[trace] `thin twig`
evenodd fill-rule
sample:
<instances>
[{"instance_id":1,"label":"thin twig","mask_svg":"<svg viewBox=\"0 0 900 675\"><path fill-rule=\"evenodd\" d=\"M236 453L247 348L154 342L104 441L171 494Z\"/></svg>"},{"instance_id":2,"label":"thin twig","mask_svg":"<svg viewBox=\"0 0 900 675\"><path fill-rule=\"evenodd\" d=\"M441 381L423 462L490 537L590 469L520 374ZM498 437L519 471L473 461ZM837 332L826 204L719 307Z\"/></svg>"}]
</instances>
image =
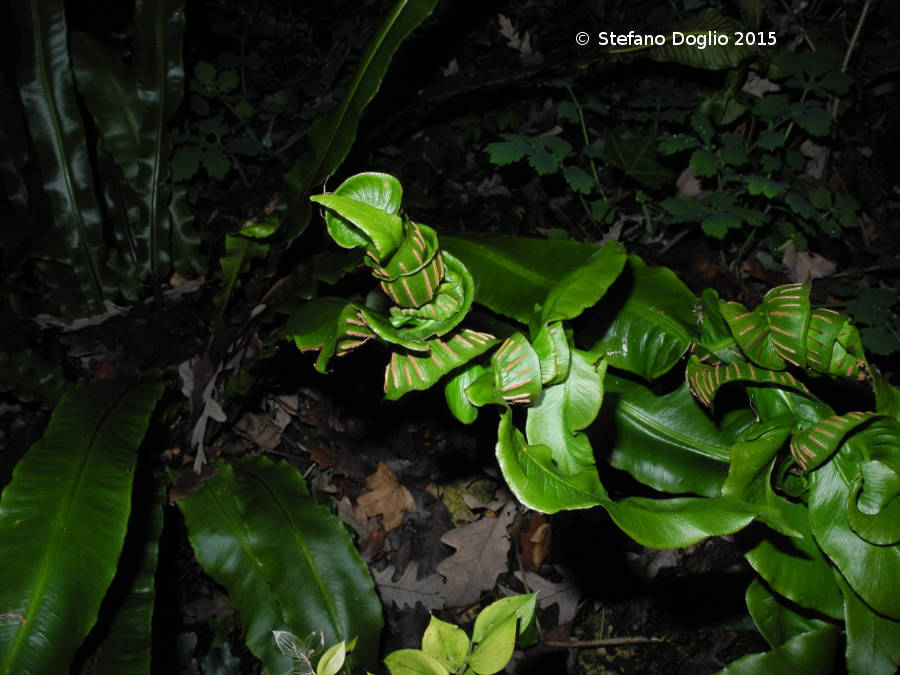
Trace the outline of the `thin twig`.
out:
<instances>
[{"instance_id":1,"label":"thin twig","mask_svg":"<svg viewBox=\"0 0 900 675\"><path fill-rule=\"evenodd\" d=\"M846 72L853 51L856 45L860 33L869 9L872 3L872 0L866 0L859 18L856 25L843 61L841 69L842 72Z\"/></svg>"},{"instance_id":2,"label":"thin twig","mask_svg":"<svg viewBox=\"0 0 900 675\"><path fill-rule=\"evenodd\" d=\"M846 73L848 68L850 59L855 48L871 4L873 0L866 0L864 4L858 20L856 24L843 60L841 68L841 72ZM831 115L832 119L836 119L840 102L840 98L836 96L832 100L832 104Z\"/></svg>"}]
</instances>

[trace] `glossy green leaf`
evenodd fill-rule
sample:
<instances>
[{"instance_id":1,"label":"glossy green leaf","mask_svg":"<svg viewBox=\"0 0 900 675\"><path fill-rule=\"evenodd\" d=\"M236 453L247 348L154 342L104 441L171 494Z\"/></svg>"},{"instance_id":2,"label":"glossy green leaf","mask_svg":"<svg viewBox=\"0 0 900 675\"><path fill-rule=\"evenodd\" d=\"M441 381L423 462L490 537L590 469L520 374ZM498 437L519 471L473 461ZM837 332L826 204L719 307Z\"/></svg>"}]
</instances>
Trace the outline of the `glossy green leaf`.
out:
<instances>
[{"instance_id":1,"label":"glossy green leaf","mask_svg":"<svg viewBox=\"0 0 900 675\"><path fill-rule=\"evenodd\" d=\"M697 498L685 497L660 500L634 497L620 501L603 504L616 524L627 534L639 543L650 548L665 549L686 547L711 536L730 534L742 529L756 518L757 512L748 504L729 498Z\"/></svg>"},{"instance_id":2,"label":"glossy green leaf","mask_svg":"<svg viewBox=\"0 0 900 675\"><path fill-rule=\"evenodd\" d=\"M187 522L189 538L200 563L211 577L226 588L246 630L247 644L269 672L284 672L289 665L270 636L273 630L287 629L296 635L306 635L315 630L323 630L327 645L356 636L359 642L350 659L358 665L374 663L381 626L380 606L371 578L340 521L310 496L301 476L292 467L259 458L247 458L234 466L222 466L220 472L178 503Z\"/></svg>"},{"instance_id":3,"label":"glossy green leaf","mask_svg":"<svg viewBox=\"0 0 900 675\"><path fill-rule=\"evenodd\" d=\"M469 638L463 630L453 624L441 620L431 615L430 621L422 637L422 651L436 659L450 671L454 672L465 662L469 648Z\"/></svg>"},{"instance_id":4,"label":"glossy green leaf","mask_svg":"<svg viewBox=\"0 0 900 675\"><path fill-rule=\"evenodd\" d=\"M802 502L795 502L773 492L767 475L765 485L765 501L780 514L784 521L801 536L789 537L772 532L745 554L749 563L774 591L803 607L814 610L838 620L843 616L843 602L840 590L835 583L833 576L834 567L825 557L813 537L809 522L809 509Z\"/></svg>"},{"instance_id":5,"label":"glossy green leaf","mask_svg":"<svg viewBox=\"0 0 900 675\"><path fill-rule=\"evenodd\" d=\"M354 303L343 298L323 296L312 300L300 306L286 321L284 333L287 338L293 340L300 351L319 349L330 340L338 329L336 325L346 308L357 308Z\"/></svg>"},{"instance_id":6,"label":"glossy green leaf","mask_svg":"<svg viewBox=\"0 0 900 675\"><path fill-rule=\"evenodd\" d=\"M504 236L474 238L441 237L442 247L461 260L475 280L475 301L502 315L510 317L524 324L528 324L533 314L535 305L544 303L549 293L563 276L587 263L598 250L598 246L567 240L543 240Z\"/></svg>"},{"instance_id":7,"label":"glossy green leaf","mask_svg":"<svg viewBox=\"0 0 900 675\"><path fill-rule=\"evenodd\" d=\"M489 633L496 627L504 623L510 618L518 619L523 630L533 621L536 605L537 594L532 593L513 596L495 601L483 609L476 618L473 630L472 641L476 643L482 642Z\"/></svg>"},{"instance_id":8,"label":"glossy green leaf","mask_svg":"<svg viewBox=\"0 0 900 675\"><path fill-rule=\"evenodd\" d=\"M464 424L471 424L477 418L478 408L471 403L465 392L466 388L487 372L487 368L480 364L476 363L468 366L447 381L444 391L448 407L455 418Z\"/></svg>"},{"instance_id":9,"label":"glossy green leaf","mask_svg":"<svg viewBox=\"0 0 900 675\"><path fill-rule=\"evenodd\" d=\"M603 296L622 271L626 260L625 248L615 240L610 239L585 262L566 273L550 290L543 304L541 315L542 322L547 323L574 318L580 315L583 310L596 304Z\"/></svg>"},{"instance_id":10,"label":"glossy green leaf","mask_svg":"<svg viewBox=\"0 0 900 675\"><path fill-rule=\"evenodd\" d=\"M402 649L393 652L386 656L384 660L391 675L450 675L450 671L439 661L430 655L422 651L413 649Z\"/></svg>"},{"instance_id":11,"label":"glossy green leaf","mask_svg":"<svg viewBox=\"0 0 900 675\"><path fill-rule=\"evenodd\" d=\"M342 640L327 649L319 659L316 668L316 675L337 675L343 666L347 656L347 646L346 641Z\"/></svg>"},{"instance_id":12,"label":"glossy green leaf","mask_svg":"<svg viewBox=\"0 0 900 675\"><path fill-rule=\"evenodd\" d=\"M311 210L307 201L312 189L334 174L351 149L363 111L378 91L394 54L410 32L429 16L438 0L398 0L384 20L363 53L354 75L337 109L328 115L318 118L308 129L309 150L284 177L289 190L288 209L282 234L288 242L297 237L308 225Z\"/></svg>"},{"instance_id":13,"label":"glossy green leaf","mask_svg":"<svg viewBox=\"0 0 900 675\"><path fill-rule=\"evenodd\" d=\"M538 322L539 327L535 330L533 321L531 332L531 343L537 354L540 362L542 384L556 384L563 381L567 377L571 359L569 341L561 321L547 324ZM536 316L535 322L540 318Z\"/></svg>"},{"instance_id":14,"label":"glossy green leaf","mask_svg":"<svg viewBox=\"0 0 900 675\"><path fill-rule=\"evenodd\" d=\"M196 234L186 236L184 228L174 228L170 214L173 193L169 182L171 145L167 128L182 100L184 89L184 74L182 56L185 25L184 0L136 0L134 12L135 32L133 62L138 99L142 107L143 126L141 130L140 169L135 188L137 194L142 198L143 216L141 231L134 238L148 242L151 277L155 285L164 280L173 264L173 253L188 251L188 260L179 256L178 267L194 264L197 255L189 251L197 245Z\"/></svg>"},{"instance_id":15,"label":"glossy green leaf","mask_svg":"<svg viewBox=\"0 0 900 675\"><path fill-rule=\"evenodd\" d=\"M262 561L251 547L242 521L243 515L238 509L233 497L237 487L233 469L227 465L220 469L219 474L208 480L196 491L177 502L188 525L188 535L198 561L210 577L227 589L230 604L238 613L245 630L245 638L248 648L261 661L266 672L284 672L293 664L281 652L271 634L288 626L276 598L268 586L262 572Z\"/></svg>"},{"instance_id":16,"label":"glossy green leaf","mask_svg":"<svg viewBox=\"0 0 900 675\"><path fill-rule=\"evenodd\" d=\"M868 542L884 546L900 543L900 424L892 418L880 418L857 434L855 442L862 447L865 460L859 465L860 473L853 481L847 505L848 520L854 532Z\"/></svg>"},{"instance_id":17,"label":"glossy green leaf","mask_svg":"<svg viewBox=\"0 0 900 675\"><path fill-rule=\"evenodd\" d=\"M561 383L544 388L539 399L528 410L526 425L526 435L529 445L541 444L550 448L553 461L562 472L572 474L596 469L593 451L587 436L582 430L594 421L600 409L603 397L603 380L606 370L605 360L595 364L587 353L573 349L571 353L571 365L567 378Z\"/></svg>"},{"instance_id":18,"label":"glossy green leaf","mask_svg":"<svg viewBox=\"0 0 900 675\"><path fill-rule=\"evenodd\" d=\"M731 447L728 476L722 487L722 495L744 500L753 503L764 503L766 498L766 487L773 457L784 445L790 433L791 427L791 418L783 417L758 423L746 432L740 440Z\"/></svg>"},{"instance_id":19,"label":"glossy green leaf","mask_svg":"<svg viewBox=\"0 0 900 675\"><path fill-rule=\"evenodd\" d=\"M34 444L14 469L12 480L4 489L0 501L0 567L4 570L0 588L0 605L3 609L0 625L0 674L67 672L73 654L95 622L102 598L114 577L123 544L130 511L132 484L137 452L163 386L153 383L127 388L106 381L78 387L61 399L41 440Z\"/></svg>"},{"instance_id":20,"label":"glossy green leaf","mask_svg":"<svg viewBox=\"0 0 900 675\"><path fill-rule=\"evenodd\" d=\"M730 327L734 336L744 353L755 365L771 370L784 370L786 360L798 367L806 367L806 337L810 322L809 287L808 283L781 286L770 290L756 309L749 311L738 302L720 302L720 311Z\"/></svg>"},{"instance_id":21,"label":"glossy green leaf","mask_svg":"<svg viewBox=\"0 0 900 675\"><path fill-rule=\"evenodd\" d=\"M116 290L105 268L107 253L100 207L97 200L83 122L79 111L68 48L68 38L63 0L14 0L11 4L21 39L21 57L18 74L19 88L50 206L58 245L54 248L55 259L73 269L84 307L69 308L74 312L86 309L104 311L104 297L113 295Z\"/></svg>"},{"instance_id":22,"label":"glossy green leaf","mask_svg":"<svg viewBox=\"0 0 900 675\"><path fill-rule=\"evenodd\" d=\"M403 238L403 222L400 216L388 213L376 207L349 197L337 194L311 195L310 200L323 206L336 214L358 229L364 234L367 241L371 242L373 254L380 260L385 259L396 251Z\"/></svg>"},{"instance_id":23,"label":"glossy green leaf","mask_svg":"<svg viewBox=\"0 0 900 675\"><path fill-rule=\"evenodd\" d=\"M611 322L604 311L599 320L610 322L603 335L591 348L591 352L599 356L605 355L611 366L634 373L648 380L653 380L667 372L680 360L690 346L695 319L692 311L697 299L670 269L663 267L649 267L635 256L629 256L627 272L622 277L622 283L628 285L624 302L615 312ZM600 306L601 310L607 308L605 303Z\"/></svg>"},{"instance_id":24,"label":"glossy green leaf","mask_svg":"<svg viewBox=\"0 0 900 675\"><path fill-rule=\"evenodd\" d=\"M164 483L160 481L150 499L136 502L132 510L125 550L119 562L119 568L111 589L119 584L126 589L125 599L118 607L110 608L115 614L103 640L88 660L82 672L92 675L150 674L152 639L151 628L156 597L156 579L159 541L163 528L163 507L166 492ZM130 545L135 549L134 555L125 557Z\"/></svg>"},{"instance_id":25,"label":"glossy green leaf","mask_svg":"<svg viewBox=\"0 0 900 675\"><path fill-rule=\"evenodd\" d=\"M406 220L403 230L403 238L396 251L383 263L375 263L370 255L365 261L373 270L373 275L384 281L382 285L397 305L408 307L417 307L431 300L442 278L442 255L439 250L437 234L431 227ZM430 267L433 274L423 277L428 286L425 293L420 293L420 300L406 303L399 302L394 293L389 292L387 284L391 282L395 289L398 278L413 281ZM412 298L412 293L404 286L407 293Z\"/></svg>"},{"instance_id":26,"label":"glossy green leaf","mask_svg":"<svg viewBox=\"0 0 900 675\"><path fill-rule=\"evenodd\" d=\"M748 588L746 594L746 601L749 612L761 634L772 647L778 647L796 636L818 630L828 626L824 621L803 616L790 609L785 602L774 594L758 580L754 580Z\"/></svg>"},{"instance_id":27,"label":"glossy green leaf","mask_svg":"<svg viewBox=\"0 0 900 675\"><path fill-rule=\"evenodd\" d=\"M712 289L707 288L701 293L700 304L698 309L700 316L699 325L700 333L697 354L701 361L711 365L728 364L745 360L734 338L728 325L720 311L718 294Z\"/></svg>"},{"instance_id":28,"label":"glossy green leaf","mask_svg":"<svg viewBox=\"0 0 900 675\"><path fill-rule=\"evenodd\" d=\"M522 433L513 425L511 410L501 413L496 453L505 481L516 498L527 507L547 513L553 513L565 509L587 508L601 503L608 498L595 469L583 470L573 474L564 473L553 462L551 449L544 445L527 445Z\"/></svg>"},{"instance_id":29,"label":"glossy green leaf","mask_svg":"<svg viewBox=\"0 0 900 675\"><path fill-rule=\"evenodd\" d=\"M811 488L809 500L809 522L815 540L831 560L835 563L854 590L870 607L889 618L900 619L900 594L896 593L895 579L900 578L900 545L888 546L875 546L858 537L851 528L847 514L847 502L850 497L851 482L856 473L852 462L841 453L811 473ZM852 438L847 445L855 444Z\"/></svg>"},{"instance_id":30,"label":"glossy green leaf","mask_svg":"<svg viewBox=\"0 0 900 675\"><path fill-rule=\"evenodd\" d=\"M305 635L313 630L322 630L327 645L342 640L355 640L353 651L347 658L349 666L372 665L376 662L382 625L381 606L367 567L361 559L341 521L310 495L299 472L286 463L275 463L263 458L246 457L234 465L237 488L233 496L250 544L268 587L280 605L287 625L297 634Z\"/></svg>"},{"instance_id":31,"label":"glossy green leaf","mask_svg":"<svg viewBox=\"0 0 900 675\"><path fill-rule=\"evenodd\" d=\"M828 625L817 630L800 634L768 652L760 654L752 654L739 659L717 673L717 675L758 675L762 673L769 675L794 675L798 673L831 673L834 664L840 630L834 626Z\"/></svg>"},{"instance_id":32,"label":"glossy green leaf","mask_svg":"<svg viewBox=\"0 0 900 675\"><path fill-rule=\"evenodd\" d=\"M392 215L399 213L402 197L402 187L396 178L388 174L368 172L354 175L344 181L335 189L334 194L359 201ZM341 218L326 211L326 223L329 233L336 242L344 248L365 247L370 243L370 239L361 231L349 225Z\"/></svg>"},{"instance_id":33,"label":"glossy green leaf","mask_svg":"<svg viewBox=\"0 0 900 675\"><path fill-rule=\"evenodd\" d=\"M472 641L475 646L469 658L469 664L473 671L479 675L491 675L500 671L506 666L512 656L515 644L517 622L522 633L533 620L536 604L536 593L509 597L496 601L481 611L476 619L473 629Z\"/></svg>"},{"instance_id":34,"label":"glossy green leaf","mask_svg":"<svg viewBox=\"0 0 900 675\"><path fill-rule=\"evenodd\" d=\"M745 59L754 54L754 48L746 44L738 45L734 35L736 31L743 31L744 27L741 23L712 9L707 9L698 14L685 19L674 26L665 45L651 47L647 54L656 61L676 63L692 67L713 70L723 70L736 67ZM727 38L726 44L711 43L707 40L711 32ZM687 36L706 39L704 48L699 48L699 43L690 44Z\"/></svg>"},{"instance_id":35,"label":"glossy green leaf","mask_svg":"<svg viewBox=\"0 0 900 675\"><path fill-rule=\"evenodd\" d=\"M656 489L676 494L693 493L712 497L719 495L727 474L730 448L738 439L741 430L754 420L752 412L744 410L729 426L717 427L690 393L686 384L668 394L659 396L640 384L607 374L604 382L606 390L606 405L612 410L614 433L605 444L602 436L594 441L595 446L613 466L627 471L641 482Z\"/></svg>"},{"instance_id":36,"label":"glossy green leaf","mask_svg":"<svg viewBox=\"0 0 900 675\"><path fill-rule=\"evenodd\" d=\"M853 590L840 575L836 575L837 581L841 586L845 600L846 650L847 672L851 675L894 675L900 667L900 622L883 617L872 611Z\"/></svg>"},{"instance_id":37,"label":"glossy green leaf","mask_svg":"<svg viewBox=\"0 0 900 675\"><path fill-rule=\"evenodd\" d=\"M789 417L793 419L793 425L795 429L802 429L813 425L825 417L834 414L834 410L820 399L811 394L786 388L769 386L751 387L745 389L751 406L761 420L772 420L784 417Z\"/></svg>"},{"instance_id":38,"label":"glossy green leaf","mask_svg":"<svg viewBox=\"0 0 900 675\"><path fill-rule=\"evenodd\" d=\"M139 170L138 159L141 144L142 112L138 102L134 74L127 67L119 54L89 35L75 30L71 35L70 46L74 72L80 93L84 98L105 148L113 158L127 184L135 184Z\"/></svg>"},{"instance_id":39,"label":"glossy green leaf","mask_svg":"<svg viewBox=\"0 0 900 675\"><path fill-rule=\"evenodd\" d=\"M774 371L755 367L752 363L740 361L728 365L714 366L705 365L695 356L691 356L686 369L686 379L694 395L705 405L710 405L721 387L727 384L738 381L762 384L768 384L804 392L808 392L807 387L787 371Z\"/></svg>"},{"instance_id":40,"label":"glossy green leaf","mask_svg":"<svg viewBox=\"0 0 900 675\"><path fill-rule=\"evenodd\" d=\"M476 645L471 654L468 661L470 668L478 675L492 675L502 670L508 663L514 651L516 634L516 618L512 616L506 620L494 625Z\"/></svg>"},{"instance_id":41,"label":"glossy green leaf","mask_svg":"<svg viewBox=\"0 0 900 675\"><path fill-rule=\"evenodd\" d=\"M873 387L875 392L877 412L890 416L900 422L900 388L892 385L882 376L876 372L873 378Z\"/></svg>"}]
</instances>

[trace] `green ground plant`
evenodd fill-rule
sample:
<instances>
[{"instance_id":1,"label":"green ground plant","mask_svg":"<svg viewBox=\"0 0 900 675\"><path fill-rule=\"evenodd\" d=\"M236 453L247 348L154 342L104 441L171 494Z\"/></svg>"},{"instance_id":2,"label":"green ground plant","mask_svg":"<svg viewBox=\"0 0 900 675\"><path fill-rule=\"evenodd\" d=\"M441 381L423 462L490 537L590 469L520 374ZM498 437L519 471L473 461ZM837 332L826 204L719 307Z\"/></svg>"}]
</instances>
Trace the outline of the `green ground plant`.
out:
<instances>
[{"instance_id":1,"label":"green ground plant","mask_svg":"<svg viewBox=\"0 0 900 675\"><path fill-rule=\"evenodd\" d=\"M858 332L845 315L809 304L809 283L773 288L755 310L721 300L711 289L696 298L669 269L647 266L612 240L602 246L510 237L438 239L433 230L401 215L401 184L388 174L354 175L331 193L311 198L324 207L328 231L339 246L363 249L363 260L384 291L363 302L320 296L298 309L287 322L285 334L301 350L318 350L317 369L327 370L329 360L374 340L391 351L383 382L388 400L443 383L448 407L461 422L473 422L480 407L496 406L500 415L495 456L512 493L526 506L545 512L601 506L624 532L643 545L656 548L685 547L709 536L735 533L756 520L770 529L745 556L760 577L747 591L748 611L773 650L738 660L723 672L779 672L785 668L827 673L838 656L843 634L847 667L854 672L893 672L900 661L900 610L890 589L900 566L900 533L896 526L900 487L900 394L867 362ZM661 494L660 498L610 496L601 480L590 437L614 438L600 455ZM874 410L838 411L817 392L825 380L848 380L870 390ZM683 385L662 395L647 386L686 364ZM747 399L715 411L720 390L737 388ZM614 428L600 431L594 422L605 405Z\"/></svg>"},{"instance_id":2,"label":"green ground plant","mask_svg":"<svg viewBox=\"0 0 900 675\"><path fill-rule=\"evenodd\" d=\"M730 100L719 100L718 118L699 112L692 114L685 132L664 135L658 149L664 156L690 152L689 164L695 177L708 181L711 191L704 198L679 197L662 200L659 205L665 213L661 221L667 224L698 222L707 236L722 240L730 230L756 228L759 238L769 238L777 248L792 240L800 250L806 250L809 240L824 236L836 240L845 235L845 230L857 227L859 204L848 193L831 190L822 178L807 170L808 161L801 150L825 152L821 142L832 133L831 101L848 93L852 79L835 65L830 66L821 56L808 52L799 54L783 51L773 56L768 75L772 81L780 83L781 92L764 94L753 102L732 92ZM735 124L740 122L743 132L736 131Z\"/></svg>"},{"instance_id":3,"label":"green ground plant","mask_svg":"<svg viewBox=\"0 0 900 675\"><path fill-rule=\"evenodd\" d=\"M432 616L421 640L421 649L401 649L386 655L385 663L392 675L411 675L415 674L448 675L452 673L483 675L492 675L501 671L511 659L517 640L521 647L533 644L536 638L534 618L536 603L536 594L528 594L505 598L494 602L483 609L475 619L471 638L459 627ZM303 640L288 632L274 630L274 638L283 654L293 660L293 672L308 675L335 675L342 670L346 656L356 648L355 640L348 643L342 641L330 646L317 658L318 649L312 649L317 635L312 635ZM325 646L319 635L319 647ZM315 658L317 662L314 669L311 662Z\"/></svg>"},{"instance_id":4,"label":"green ground plant","mask_svg":"<svg viewBox=\"0 0 900 675\"><path fill-rule=\"evenodd\" d=\"M836 240L858 224L858 204L849 193L831 190L821 178L810 175L801 147L825 151L814 143L824 141L832 132L831 101L848 93L852 79L836 66L829 66L820 55L782 51L773 56L767 75L782 91L755 97L740 90L749 72L745 64L735 66L726 75L727 85L720 91L700 92L695 96L643 96L630 101L616 115L594 94L581 103L568 80L553 83L566 92L556 107L563 134L534 136L508 134L484 147L492 163L502 166L525 159L538 175L560 174L572 191L586 198L585 207L593 223L610 224L615 216L599 173L610 170L619 176L617 188L627 181L646 216L648 234L655 235L655 224L664 225L672 238L685 223L697 223L708 237L721 240L732 231L769 239L777 247L793 240L800 250L806 250L809 238L826 237ZM664 158L686 159L694 177L700 179L700 195L666 197L674 177ZM628 122L627 128L590 135L590 130Z\"/></svg>"}]
</instances>

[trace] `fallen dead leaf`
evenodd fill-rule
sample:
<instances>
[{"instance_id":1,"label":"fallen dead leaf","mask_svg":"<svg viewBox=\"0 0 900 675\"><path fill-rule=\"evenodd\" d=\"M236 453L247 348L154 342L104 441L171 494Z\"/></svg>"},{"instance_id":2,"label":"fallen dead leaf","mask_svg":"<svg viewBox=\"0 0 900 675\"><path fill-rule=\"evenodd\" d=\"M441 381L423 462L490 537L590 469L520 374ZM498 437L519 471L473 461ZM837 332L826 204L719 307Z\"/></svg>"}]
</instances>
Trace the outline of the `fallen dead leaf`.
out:
<instances>
[{"instance_id":1,"label":"fallen dead leaf","mask_svg":"<svg viewBox=\"0 0 900 675\"><path fill-rule=\"evenodd\" d=\"M366 478L366 482L371 491L359 496L357 501L362 513L367 516L383 515L382 523L386 532L399 527L403 520L405 512L416 512L416 506L415 501L410 491L399 483L395 474L383 463L379 463L376 472Z\"/></svg>"},{"instance_id":2,"label":"fallen dead leaf","mask_svg":"<svg viewBox=\"0 0 900 675\"><path fill-rule=\"evenodd\" d=\"M507 557L510 545L507 529L515 514L515 504L509 501L495 518L485 517L478 521L450 531L440 538L442 542L456 549L455 553L440 563L436 569L448 580L441 593L449 606L456 607L472 604L478 600L482 592L493 588L498 575L507 569Z\"/></svg>"},{"instance_id":3,"label":"fallen dead leaf","mask_svg":"<svg viewBox=\"0 0 900 675\"><path fill-rule=\"evenodd\" d=\"M552 582L533 572L526 572L527 585L530 590L538 593L538 606L542 609L546 609L555 604L559 606L558 625L566 624L573 620L577 612L582 593L578 586L565 569L561 567L555 567L556 571L563 577L561 582ZM521 580L523 575L518 570L514 575Z\"/></svg>"},{"instance_id":4,"label":"fallen dead leaf","mask_svg":"<svg viewBox=\"0 0 900 675\"><path fill-rule=\"evenodd\" d=\"M709 191L703 191L701 181L695 175L693 166L688 165L679 175L676 182L677 192L677 196L700 197L705 196Z\"/></svg>"},{"instance_id":5,"label":"fallen dead leaf","mask_svg":"<svg viewBox=\"0 0 900 675\"><path fill-rule=\"evenodd\" d=\"M830 152L828 147L823 145L817 144L808 139L800 145L800 152L808 160L806 165L805 174L819 180L823 180L828 163Z\"/></svg>"},{"instance_id":6,"label":"fallen dead leaf","mask_svg":"<svg viewBox=\"0 0 900 675\"><path fill-rule=\"evenodd\" d=\"M538 527L529 539L529 543L532 544L531 555L531 562L535 569L539 569L549 553L552 539L552 531L550 523L545 522Z\"/></svg>"},{"instance_id":7,"label":"fallen dead leaf","mask_svg":"<svg viewBox=\"0 0 900 675\"><path fill-rule=\"evenodd\" d=\"M742 91L755 97L760 98L768 93L780 91L781 87L767 79L761 77L755 72L751 71L748 76L744 85Z\"/></svg>"},{"instance_id":8,"label":"fallen dead leaf","mask_svg":"<svg viewBox=\"0 0 900 675\"><path fill-rule=\"evenodd\" d=\"M368 517L362 510L361 507L353 507L348 497L343 497L342 499L336 500L337 516L354 530L361 539L368 537L374 531L380 527L376 519Z\"/></svg>"},{"instance_id":9,"label":"fallen dead leaf","mask_svg":"<svg viewBox=\"0 0 900 675\"><path fill-rule=\"evenodd\" d=\"M384 602L391 602L401 609L405 607L414 608L417 602L423 604L425 608L431 610L443 608L444 601L440 594L440 590L444 586L444 582L440 575L434 573L418 580L418 562L412 562L407 567L400 579L394 582L393 577L396 571L395 567L391 565L381 571L373 571L372 575L378 587L379 593Z\"/></svg>"},{"instance_id":10,"label":"fallen dead leaf","mask_svg":"<svg viewBox=\"0 0 900 675\"><path fill-rule=\"evenodd\" d=\"M235 429L245 435L261 449L266 452L274 450L281 444L284 427L279 425L270 417L266 414L246 412L235 425Z\"/></svg>"},{"instance_id":11,"label":"fallen dead leaf","mask_svg":"<svg viewBox=\"0 0 900 675\"><path fill-rule=\"evenodd\" d=\"M811 279L823 278L829 276L835 272L837 268L835 263L816 253L797 251L794 242L789 242L783 253L782 263L788 268L788 276L793 283L801 283Z\"/></svg>"}]
</instances>

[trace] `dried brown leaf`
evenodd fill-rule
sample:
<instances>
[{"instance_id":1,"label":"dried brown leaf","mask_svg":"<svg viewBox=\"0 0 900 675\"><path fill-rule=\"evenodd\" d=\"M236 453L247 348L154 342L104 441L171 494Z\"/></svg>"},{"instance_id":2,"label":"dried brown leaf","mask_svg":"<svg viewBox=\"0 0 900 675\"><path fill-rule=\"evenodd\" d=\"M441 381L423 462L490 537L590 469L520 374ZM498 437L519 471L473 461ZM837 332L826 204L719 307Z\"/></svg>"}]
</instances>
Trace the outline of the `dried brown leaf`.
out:
<instances>
[{"instance_id":1,"label":"dried brown leaf","mask_svg":"<svg viewBox=\"0 0 900 675\"><path fill-rule=\"evenodd\" d=\"M557 567L557 571L563 576L562 582L552 582L534 572L525 572L529 590L538 593L538 606L542 609L546 609L555 604L559 606L559 612L557 624L562 625L568 623L574 619L582 593L575 581L563 568ZM515 576L521 580L522 578L521 572L516 571Z\"/></svg>"},{"instance_id":2,"label":"dried brown leaf","mask_svg":"<svg viewBox=\"0 0 900 675\"><path fill-rule=\"evenodd\" d=\"M399 483L395 474L383 463L379 463L376 472L366 478L366 482L371 491L359 496L357 501L362 513L367 516L383 515L382 522L385 530L389 531L400 526L403 520L405 512L416 512L416 506L415 501L410 491Z\"/></svg>"},{"instance_id":3,"label":"dried brown leaf","mask_svg":"<svg viewBox=\"0 0 900 675\"><path fill-rule=\"evenodd\" d=\"M396 570L393 565L388 567L381 571L372 571L373 577L378 587L379 593L384 602L392 602L400 608L408 607L414 608L417 602L422 603L428 610L441 609L445 604L439 592L445 583L439 574L431 574L419 580L418 575L418 562L412 562L407 567L402 576L396 581L392 580Z\"/></svg>"},{"instance_id":4,"label":"dried brown leaf","mask_svg":"<svg viewBox=\"0 0 900 675\"><path fill-rule=\"evenodd\" d=\"M457 549L456 553L440 563L437 570L448 580L440 594L447 600L447 605L456 607L476 603L482 592L493 588L498 575L507 569L507 557L510 545L507 529L515 514L515 504L509 501L495 518L485 517L478 521L450 531L441 538L442 542Z\"/></svg>"}]
</instances>

